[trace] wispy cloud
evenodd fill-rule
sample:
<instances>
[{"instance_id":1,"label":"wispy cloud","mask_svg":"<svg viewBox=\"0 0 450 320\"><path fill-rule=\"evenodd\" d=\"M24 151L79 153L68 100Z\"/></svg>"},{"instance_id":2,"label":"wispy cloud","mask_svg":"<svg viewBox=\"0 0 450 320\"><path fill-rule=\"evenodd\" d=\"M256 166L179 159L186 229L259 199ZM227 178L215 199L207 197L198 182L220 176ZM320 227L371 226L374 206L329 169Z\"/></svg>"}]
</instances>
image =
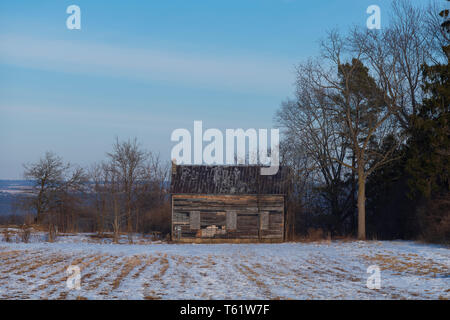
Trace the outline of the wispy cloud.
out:
<instances>
[{"instance_id":1,"label":"wispy cloud","mask_svg":"<svg viewBox=\"0 0 450 320\"><path fill-rule=\"evenodd\" d=\"M20 116L22 119L26 117L50 122L55 121L55 123L64 123L70 125L74 123L80 123L84 125L90 125L93 127L100 127L105 126L109 127L135 129L139 128L150 129L153 131L162 130L167 130L171 127L175 127L186 123L182 118L172 117L169 115L157 115L147 112L134 112L128 109L126 112L114 111L107 111L109 112L94 110L76 109L72 107L60 107L36 105L28 105L10 104L4 105L0 104L0 113L4 115L10 115L15 117Z\"/></svg>"},{"instance_id":2,"label":"wispy cloud","mask_svg":"<svg viewBox=\"0 0 450 320\"><path fill-rule=\"evenodd\" d=\"M128 48L103 44L38 39L14 35L0 35L0 63L17 65L27 67L62 72L90 74L119 77L127 77L189 86L218 87L228 90L254 90L275 93L285 92L289 89L292 82L292 64L287 61L280 61L255 57L218 57L200 53L195 55L181 52L167 52L151 48Z\"/></svg>"}]
</instances>

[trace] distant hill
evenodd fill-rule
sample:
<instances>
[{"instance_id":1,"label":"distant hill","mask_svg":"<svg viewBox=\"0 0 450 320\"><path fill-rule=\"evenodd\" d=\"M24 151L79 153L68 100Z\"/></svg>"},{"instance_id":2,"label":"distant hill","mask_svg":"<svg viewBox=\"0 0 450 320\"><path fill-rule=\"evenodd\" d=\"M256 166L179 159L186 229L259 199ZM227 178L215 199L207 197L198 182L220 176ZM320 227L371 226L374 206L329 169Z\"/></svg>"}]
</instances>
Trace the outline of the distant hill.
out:
<instances>
[{"instance_id":1,"label":"distant hill","mask_svg":"<svg viewBox=\"0 0 450 320\"><path fill-rule=\"evenodd\" d=\"M13 201L20 195L26 194L30 190L32 185L32 181L26 180L0 180L0 215L6 215L14 213L18 214L22 214L26 212L18 210L14 211L12 205Z\"/></svg>"}]
</instances>

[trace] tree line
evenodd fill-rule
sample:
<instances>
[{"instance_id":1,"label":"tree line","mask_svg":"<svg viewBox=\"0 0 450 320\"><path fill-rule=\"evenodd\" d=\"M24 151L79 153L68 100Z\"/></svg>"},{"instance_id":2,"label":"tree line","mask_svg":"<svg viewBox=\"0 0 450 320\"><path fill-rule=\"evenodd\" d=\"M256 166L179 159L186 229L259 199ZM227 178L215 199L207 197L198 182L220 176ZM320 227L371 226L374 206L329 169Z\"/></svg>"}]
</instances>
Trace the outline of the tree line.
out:
<instances>
[{"instance_id":1,"label":"tree line","mask_svg":"<svg viewBox=\"0 0 450 320\"><path fill-rule=\"evenodd\" d=\"M106 153L107 159L102 162L93 164L87 169L64 162L62 158L51 152L47 152L40 160L34 163L24 165L24 178L33 182L33 190L31 194L23 196L19 199L20 204L32 213L32 223L46 227L50 241L54 240L57 232L73 232L84 231L97 232L100 237L111 234L114 242L118 242L121 233L127 233L129 242L133 242L133 234L137 232L146 233L151 231L158 232L164 235L170 233L170 208L168 202L168 184L169 164L161 160L159 155L145 150L140 146L136 139L124 141L116 139L111 152Z\"/></svg>"},{"instance_id":2,"label":"tree line","mask_svg":"<svg viewBox=\"0 0 450 320\"><path fill-rule=\"evenodd\" d=\"M422 238L434 241L450 241L449 112L450 91L449 84L449 10L440 10L437 3L431 3L427 8L414 6L405 0L393 1L391 23L380 30L371 30L355 27L343 33L336 30L329 32L327 38L321 42L320 54L298 65L294 98L283 102L275 117L275 122L283 131L284 138L281 146L283 163L292 167L295 174L293 180L296 192L291 198L297 233L307 233L309 228L319 228L334 235L354 235L360 239L373 238Z\"/></svg>"}]
</instances>

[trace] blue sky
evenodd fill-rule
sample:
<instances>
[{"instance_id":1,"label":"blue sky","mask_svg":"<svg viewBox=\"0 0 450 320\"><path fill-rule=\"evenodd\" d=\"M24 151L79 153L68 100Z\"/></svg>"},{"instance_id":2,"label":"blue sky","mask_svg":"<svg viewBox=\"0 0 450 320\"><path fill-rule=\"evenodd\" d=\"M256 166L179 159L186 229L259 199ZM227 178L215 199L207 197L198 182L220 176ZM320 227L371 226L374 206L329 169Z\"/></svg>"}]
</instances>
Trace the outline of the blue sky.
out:
<instances>
[{"instance_id":1,"label":"blue sky","mask_svg":"<svg viewBox=\"0 0 450 320\"><path fill-rule=\"evenodd\" d=\"M202 120L204 128L271 128L273 116L282 101L293 94L294 65L318 52L318 41L332 28L344 29L353 25L365 25L367 17L366 8L375 3L382 9L382 24L386 22L390 8L390 0L333 0L311 1L289 0L220 0L84 1L80 0L28 1L0 1L0 174L0 178L22 178L22 164L37 160L46 150L52 150L67 160L85 166L105 158L116 135L121 139L137 137L144 147L161 154L164 158L169 159L171 147L176 143L170 141L170 133L177 128L192 129L194 120ZM66 25L66 8L74 3L81 8L81 30L67 30Z\"/></svg>"}]
</instances>

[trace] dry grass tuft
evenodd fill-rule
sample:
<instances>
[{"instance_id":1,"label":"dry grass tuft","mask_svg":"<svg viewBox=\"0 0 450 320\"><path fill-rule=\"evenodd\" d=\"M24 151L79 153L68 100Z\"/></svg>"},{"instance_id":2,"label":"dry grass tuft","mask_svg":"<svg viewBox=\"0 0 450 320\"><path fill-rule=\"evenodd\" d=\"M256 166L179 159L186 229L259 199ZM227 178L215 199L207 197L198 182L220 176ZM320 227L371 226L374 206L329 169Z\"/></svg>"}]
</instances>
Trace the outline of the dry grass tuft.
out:
<instances>
[{"instance_id":1,"label":"dry grass tuft","mask_svg":"<svg viewBox=\"0 0 450 320\"><path fill-rule=\"evenodd\" d=\"M140 264L141 264L141 258L137 256L134 256L130 258L127 258L125 263L120 273L117 278L113 281L112 285L112 289L114 290L118 288L123 279L128 276L128 275L134 268Z\"/></svg>"},{"instance_id":2,"label":"dry grass tuft","mask_svg":"<svg viewBox=\"0 0 450 320\"><path fill-rule=\"evenodd\" d=\"M156 257L149 257L146 261L136 272L132 277L133 279L137 279L144 270L149 266L156 262L159 259Z\"/></svg>"},{"instance_id":3,"label":"dry grass tuft","mask_svg":"<svg viewBox=\"0 0 450 320\"><path fill-rule=\"evenodd\" d=\"M363 255L362 257L367 260L374 264L379 265L382 270L390 270L395 272L404 273L410 273L416 275L426 275L435 277L439 275L449 276L450 274L448 267L442 264L433 261L429 259L418 259L417 261L418 256L414 254L407 255L403 254L396 256L385 254L377 254L374 256Z\"/></svg>"}]
</instances>

